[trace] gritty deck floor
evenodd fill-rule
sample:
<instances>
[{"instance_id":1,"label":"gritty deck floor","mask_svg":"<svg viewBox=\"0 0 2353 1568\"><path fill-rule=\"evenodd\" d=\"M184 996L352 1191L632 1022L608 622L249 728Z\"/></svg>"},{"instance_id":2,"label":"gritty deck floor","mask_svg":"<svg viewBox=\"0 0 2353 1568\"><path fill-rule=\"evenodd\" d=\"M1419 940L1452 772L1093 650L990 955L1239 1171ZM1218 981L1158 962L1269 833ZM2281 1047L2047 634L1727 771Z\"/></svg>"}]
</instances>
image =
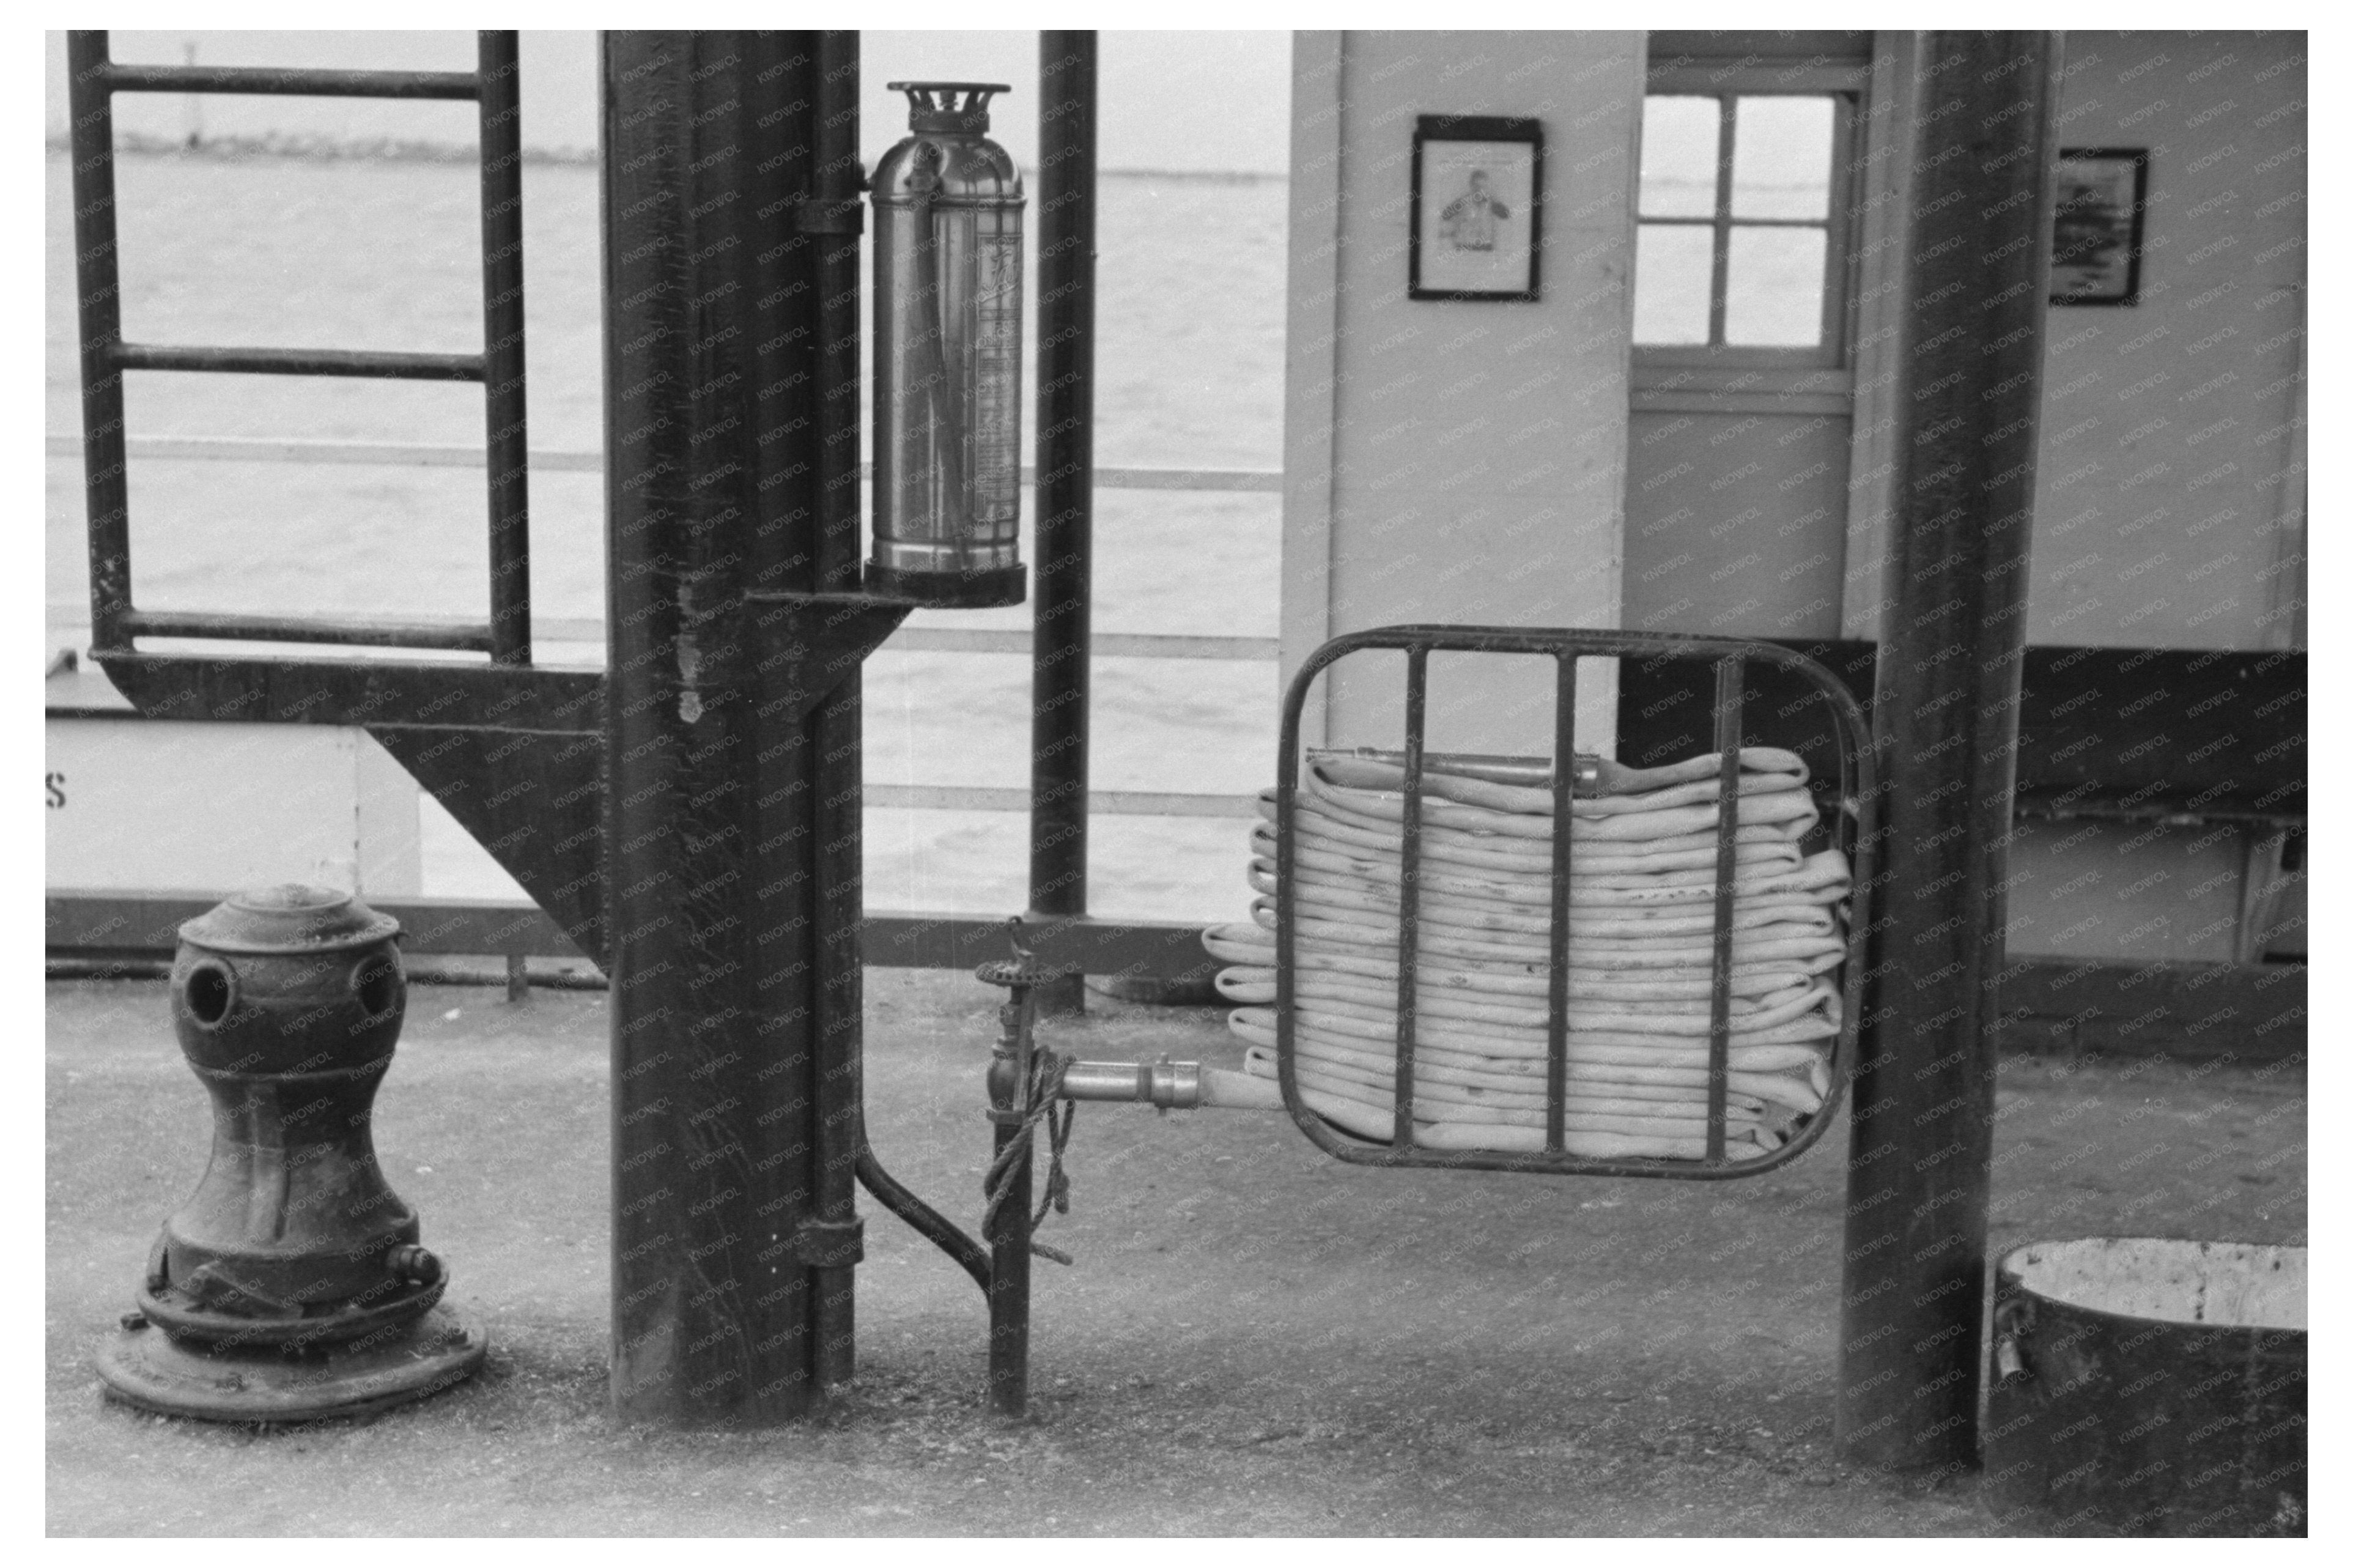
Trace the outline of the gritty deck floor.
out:
<instances>
[{"instance_id":1,"label":"gritty deck floor","mask_svg":"<svg viewBox=\"0 0 2353 1568\"><path fill-rule=\"evenodd\" d=\"M870 1211L856 1385L827 1422L764 1434L681 1433L620 1425L605 1408L607 1241L606 1012L600 993L543 991L512 1007L493 989L418 985L376 1123L384 1166L454 1272L450 1299L488 1329L493 1347L482 1375L437 1400L375 1418L259 1434L146 1416L100 1400L91 1356L130 1299L155 1229L201 1173L208 1129L203 1096L173 1045L160 982L52 981L47 994L47 1527L52 1534L1447 1535L1971 1535L2006 1532L1965 1477L1926 1488L1843 1467L1831 1443L1843 1128L1784 1171L1725 1185L1354 1169L1328 1160L1279 1115L1082 1107L1071 1148L1072 1211L1045 1230L1077 1263L1038 1266L1031 1418L1002 1425L980 1407L985 1316L972 1282L886 1213ZM2073 1234L2165 1234L2300 1244L2306 1238L2306 1106L2302 1070L2004 1062L1992 1246ZM970 1224L987 1132L978 1103L994 994L960 974L869 972L869 1128L877 1154L903 1181ZM1056 1044L1091 1057L1240 1058L1216 1014L1093 1000L1087 1021L1052 1026Z\"/></svg>"}]
</instances>

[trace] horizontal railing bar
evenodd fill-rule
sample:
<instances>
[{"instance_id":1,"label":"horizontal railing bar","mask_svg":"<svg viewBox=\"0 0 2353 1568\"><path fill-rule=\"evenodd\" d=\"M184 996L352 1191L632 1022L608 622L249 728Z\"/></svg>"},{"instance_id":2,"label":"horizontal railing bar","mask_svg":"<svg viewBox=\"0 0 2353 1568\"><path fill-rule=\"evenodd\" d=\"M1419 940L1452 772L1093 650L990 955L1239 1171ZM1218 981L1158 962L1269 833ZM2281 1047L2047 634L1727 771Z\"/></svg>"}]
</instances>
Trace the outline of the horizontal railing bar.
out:
<instances>
[{"instance_id":1,"label":"horizontal railing bar","mask_svg":"<svg viewBox=\"0 0 2353 1568\"><path fill-rule=\"evenodd\" d=\"M111 61L99 81L111 91L133 91L353 97L417 100L473 100L480 97L480 81L476 72L322 69L297 68L151 65Z\"/></svg>"},{"instance_id":2,"label":"horizontal railing bar","mask_svg":"<svg viewBox=\"0 0 2353 1568\"><path fill-rule=\"evenodd\" d=\"M132 636L293 642L486 652L491 652L491 629L486 621L448 621L333 620L214 612L164 611L132 609L122 617L123 630Z\"/></svg>"},{"instance_id":3,"label":"horizontal railing bar","mask_svg":"<svg viewBox=\"0 0 2353 1568\"><path fill-rule=\"evenodd\" d=\"M1205 470L1097 465L1092 471L1094 486L1099 489L1211 492L1281 494L1283 476L1281 471L1244 470ZM1035 469L1025 467L1022 471L1023 483L1035 483Z\"/></svg>"},{"instance_id":4,"label":"horizontal railing bar","mask_svg":"<svg viewBox=\"0 0 2353 1568\"><path fill-rule=\"evenodd\" d=\"M178 943L177 927L216 906L231 890L53 888L46 889L46 945L52 953L170 954ZM546 959L576 959L584 956L559 926L534 904L417 895L371 895L371 906L402 923L404 951L421 954L501 954ZM1041 959L1079 965L1091 974L1130 974L1164 980L1205 979L1219 966L1200 947L1199 934L1206 922L1080 918L1042 921L1032 916L1023 933ZM862 924L864 961L875 967L961 968L1007 955L1005 916L870 909Z\"/></svg>"},{"instance_id":5,"label":"horizontal railing bar","mask_svg":"<svg viewBox=\"0 0 2353 1568\"><path fill-rule=\"evenodd\" d=\"M153 460L265 461L480 468L487 462L481 447L441 444L231 437L132 437L127 442L129 456ZM1098 467L1093 471L1097 489L1281 493L1282 476L1280 471ZM558 471L602 471L603 453L591 450L533 450L528 457L533 469ZM47 438L49 455L79 458L83 450L79 435L52 435ZM1035 483L1035 468L1023 468L1023 483ZM871 479L871 470L861 465L860 479Z\"/></svg>"},{"instance_id":6,"label":"horizontal railing bar","mask_svg":"<svg viewBox=\"0 0 2353 1568\"><path fill-rule=\"evenodd\" d=\"M481 446L290 439L226 437L133 437L126 442L129 456L149 460L440 467L481 469L487 465ZM534 450L529 453L529 462L534 470L601 471L602 453L592 450ZM82 451L81 437L52 434L46 439L48 456L79 457Z\"/></svg>"},{"instance_id":7,"label":"horizontal railing bar","mask_svg":"<svg viewBox=\"0 0 2353 1568\"><path fill-rule=\"evenodd\" d=\"M1089 814L1208 818L1243 820L1258 815L1256 795L1108 790L1088 793ZM862 804L876 809L948 810L1029 813L1032 796L1028 789L961 786L894 785L868 782L863 789Z\"/></svg>"},{"instance_id":8,"label":"horizontal railing bar","mask_svg":"<svg viewBox=\"0 0 2353 1568\"><path fill-rule=\"evenodd\" d=\"M1279 658L1280 643L1276 638L1219 637L1187 634L1132 634L1095 632L1091 639L1092 657L1264 662ZM1033 648L1029 631L903 627L881 646L881 652L960 652L1029 655Z\"/></svg>"},{"instance_id":9,"label":"horizontal railing bar","mask_svg":"<svg viewBox=\"0 0 2353 1568\"><path fill-rule=\"evenodd\" d=\"M353 350L158 345L123 343L113 347L109 357L121 369L164 371L371 377L395 379L480 382L484 378L482 357L480 354L445 354ZM138 441L131 441L132 455L137 455Z\"/></svg>"},{"instance_id":10,"label":"horizontal railing bar","mask_svg":"<svg viewBox=\"0 0 2353 1568\"><path fill-rule=\"evenodd\" d=\"M1222 637L1190 634L1155 634L1097 632L1092 640L1094 657L1263 662L1278 659L1281 645L1277 638ZM975 652L1026 657L1031 653L1031 634L1029 630L903 626L881 646L883 652ZM602 644L607 638L604 621L593 618L534 618L534 642L544 644ZM47 607L47 623L55 632L88 632L87 606L51 604ZM485 623L456 618L422 618L413 623L445 628L480 627Z\"/></svg>"}]
</instances>

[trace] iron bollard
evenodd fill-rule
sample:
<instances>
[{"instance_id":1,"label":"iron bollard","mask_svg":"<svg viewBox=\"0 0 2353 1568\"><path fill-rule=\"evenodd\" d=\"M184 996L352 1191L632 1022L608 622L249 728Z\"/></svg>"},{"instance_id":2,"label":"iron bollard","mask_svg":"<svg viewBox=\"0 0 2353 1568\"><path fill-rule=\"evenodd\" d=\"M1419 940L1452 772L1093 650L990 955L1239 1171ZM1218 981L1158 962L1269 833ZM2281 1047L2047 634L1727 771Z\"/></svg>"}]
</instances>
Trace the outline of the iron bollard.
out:
<instances>
[{"instance_id":1,"label":"iron bollard","mask_svg":"<svg viewBox=\"0 0 2353 1568\"><path fill-rule=\"evenodd\" d=\"M166 1221L152 1252L136 1306L97 1358L110 1396L155 1412L225 1422L282 1423L364 1413L423 1397L462 1380L482 1363L486 1337L440 1307L448 1272L421 1244L418 1215L389 1188L372 1149L372 1107L405 1019L406 984L396 943L399 923L341 892L291 884L238 895L184 926L171 982L174 1023L182 1051L214 1102L212 1158L195 1194Z\"/></svg>"}]
</instances>

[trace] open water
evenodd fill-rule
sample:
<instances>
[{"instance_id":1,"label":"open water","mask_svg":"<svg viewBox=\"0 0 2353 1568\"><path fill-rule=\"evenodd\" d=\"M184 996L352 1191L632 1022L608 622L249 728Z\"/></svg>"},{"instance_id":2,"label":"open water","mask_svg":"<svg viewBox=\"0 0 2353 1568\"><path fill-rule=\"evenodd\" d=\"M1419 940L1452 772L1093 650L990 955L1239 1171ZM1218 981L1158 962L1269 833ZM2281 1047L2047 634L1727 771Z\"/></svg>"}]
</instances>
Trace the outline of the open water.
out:
<instances>
[{"instance_id":1,"label":"open water","mask_svg":"<svg viewBox=\"0 0 2353 1568\"><path fill-rule=\"evenodd\" d=\"M125 336L143 342L472 351L481 333L474 164L167 154L124 154L117 163ZM1280 469L1286 187L1280 180L1104 175L1100 219L1097 462L1105 465ZM482 475L479 469L133 459L131 469L134 597L143 607L293 613L482 614L487 604ZM1278 617L1280 497L1102 491L1097 501L1096 630L1273 637ZM1277 674L1273 662L1100 659L1095 665L1093 788L1248 794L1272 779ZM1029 672L1023 656L882 652L867 665L866 768L869 783L1027 787ZM474 444L482 439L479 388L358 380L144 374L127 378L131 434ZM599 443L596 172L586 166L540 164L524 172L530 418L533 449L592 451ZM1005 812L870 810L867 902L873 908L999 914L1024 904L1026 815ZM1245 823L1099 814L1093 821L1091 906L1105 916L1230 919L1244 905ZM602 617L601 482L596 473L541 471L532 475L533 611L543 623ZM46 430L79 434L69 190L63 154L47 158ZM47 460L47 594L53 646L86 634L87 590L79 458ZM480 897L518 891L427 800L427 892ZM912 625L1027 628L1025 609L917 615ZM543 662L596 662L600 646L543 643Z\"/></svg>"}]
</instances>

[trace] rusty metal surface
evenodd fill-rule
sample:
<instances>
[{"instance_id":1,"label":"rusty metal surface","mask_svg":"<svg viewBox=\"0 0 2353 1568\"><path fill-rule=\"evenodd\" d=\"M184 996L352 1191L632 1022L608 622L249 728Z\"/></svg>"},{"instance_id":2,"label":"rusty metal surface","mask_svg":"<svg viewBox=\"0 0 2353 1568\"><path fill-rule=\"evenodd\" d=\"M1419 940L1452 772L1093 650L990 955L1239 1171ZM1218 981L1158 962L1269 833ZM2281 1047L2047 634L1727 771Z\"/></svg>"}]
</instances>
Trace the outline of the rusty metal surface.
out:
<instances>
[{"instance_id":1,"label":"rusty metal surface","mask_svg":"<svg viewBox=\"0 0 2353 1568\"><path fill-rule=\"evenodd\" d=\"M824 483L825 355L818 332L824 254L840 240L795 232L797 200L816 178L821 37L813 33L607 32L602 37L607 323L608 683L605 714L614 1189L611 1396L620 1415L681 1425L766 1425L811 1414L851 1352L850 1254L770 1240L845 1226L857 1150L854 1116L822 1132L817 1103L855 1091L859 1021L828 980L854 968L827 955L843 868L856 864L855 795L828 803L818 732L854 774L856 739L809 716L907 608L819 593L844 542L842 487Z\"/></svg>"},{"instance_id":2,"label":"rusty metal surface","mask_svg":"<svg viewBox=\"0 0 2353 1568\"><path fill-rule=\"evenodd\" d=\"M173 1315L174 1331L236 1335L247 1330L342 1337L332 1319L374 1305L413 1304L412 1317L432 1304L387 1272L386 1255L419 1240L419 1219L386 1183L368 1137L374 1100L393 1057L406 1003L394 923L350 895L293 885L240 895L184 926L171 987L172 1017L183 1054L215 1104L213 1152L196 1191L166 1223L148 1282L150 1313Z\"/></svg>"},{"instance_id":3,"label":"rusty metal surface","mask_svg":"<svg viewBox=\"0 0 2353 1568\"><path fill-rule=\"evenodd\" d=\"M93 655L117 687L148 717L231 722L300 722L369 727L418 726L580 736L597 732L605 680L601 672L414 661L174 654L99 651Z\"/></svg>"},{"instance_id":4,"label":"rusty metal surface","mask_svg":"<svg viewBox=\"0 0 2353 1568\"><path fill-rule=\"evenodd\" d=\"M429 1397L466 1380L482 1366L490 1346L487 1333L445 1307L434 1307L403 1334L375 1344L311 1360L236 1353L178 1340L153 1325L128 1326L100 1347L97 1361L111 1399L157 1414L266 1427L316 1420L360 1417Z\"/></svg>"},{"instance_id":5,"label":"rusty metal surface","mask_svg":"<svg viewBox=\"0 0 2353 1568\"><path fill-rule=\"evenodd\" d=\"M1037 177L1038 360L1035 426L1036 503L1028 903L1032 916L1083 916L1088 907L1093 462L1098 41L1094 31L1049 31L1039 33L1039 137ZM1049 1016L1083 1010L1084 987L1074 980L1042 988L1035 1004Z\"/></svg>"},{"instance_id":6,"label":"rusty metal surface","mask_svg":"<svg viewBox=\"0 0 2353 1568\"><path fill-rule=\"evenodd\" d=\"M524 889L576 949L605 964L602 742L596 732L557 734L433 727L375 726L369 732Z\"/></svg>"},{"instance_id":7,"label":"rusty metal surface","mask_svg":"<svg viewBox=\"0 0 2353 1568\"><path fill-rule=\"evenodd\" d=\"M2174 1320L2135 1310L2056 1298L2022 1278L2021 1259L2040 1250L2030 1246L2006 1255L1995 1275L1995 1374L1989 1389L1984 1450L1985 1489L1989 1505L2003 1522L2063 1535L2205 1536L2302 1536L2308 1531L2307 1331L2302 1328ZM2228 1254L2266 1249L2119 1239L2107 1245Z\"/></svg>"},{"instance_id":8,"label":"rusty metal surface","mask_svg":"<svg viewBox=\"0 0 2353 1568\"><path fill-rule=\"evenodd\" d=\"M211 1152L195 1192L165 1220L135 1296L138 1308L100 1350L100 1373L111 1394L146 1408L212 1420L294 1420L370 1408L427 1393L480 1364L485 1341L454 1322L420 1332L448 1284L442 1263L420 1245L420 1219L385 1181L372 1139L375 1098L392 1061L406 1003L395 921L346 893L286 884L240 895L184 925L168 996L182 1053L213 1103Z\"/></svg>"}]
</instances>

